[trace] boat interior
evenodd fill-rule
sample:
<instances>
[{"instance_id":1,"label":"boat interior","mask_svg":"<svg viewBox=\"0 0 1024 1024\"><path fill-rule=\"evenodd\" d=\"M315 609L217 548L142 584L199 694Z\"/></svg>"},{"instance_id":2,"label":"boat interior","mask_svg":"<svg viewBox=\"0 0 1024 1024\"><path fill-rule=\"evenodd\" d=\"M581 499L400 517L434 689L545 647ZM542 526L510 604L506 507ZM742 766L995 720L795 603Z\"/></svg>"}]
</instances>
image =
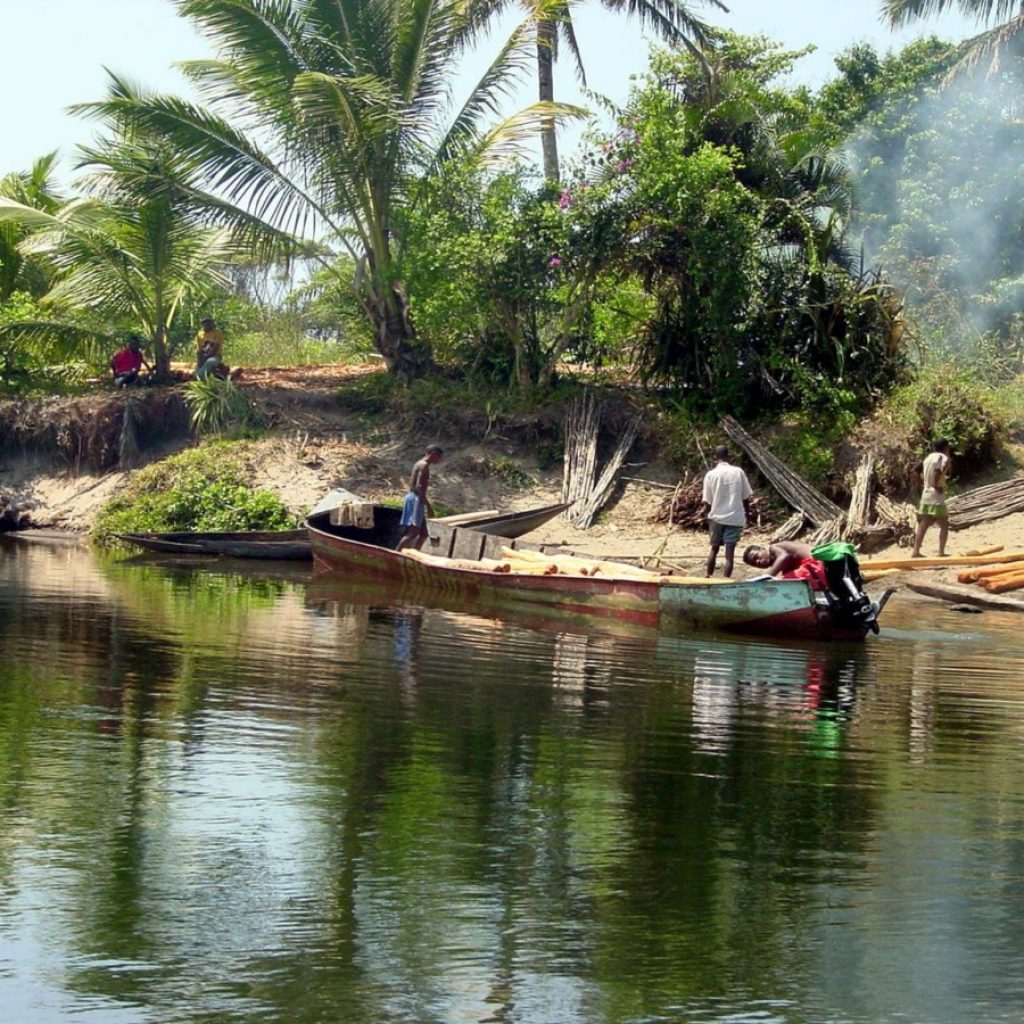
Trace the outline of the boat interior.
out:
<instances>
[{"instance_id":1,"label":"boat interior","mask_svg":"<svg viewBox=\"0 0 1024 1024\"><path fill-rule=\"evenodd\" d=\"M442 557L474 561L484 558L500 559L503 546L526 550L541 550L539 546L498 536L493 536L467 526L463 527L428 521L429 540L424 543L421 550L425 553ZM404 531L400 524L401 509L379 506L373 508L372 525L341 525L336 522L338 516L328 511L309 516L308 523L313 527L333 536L382 548L395 549Z\"/></svg>"}]
</instances>

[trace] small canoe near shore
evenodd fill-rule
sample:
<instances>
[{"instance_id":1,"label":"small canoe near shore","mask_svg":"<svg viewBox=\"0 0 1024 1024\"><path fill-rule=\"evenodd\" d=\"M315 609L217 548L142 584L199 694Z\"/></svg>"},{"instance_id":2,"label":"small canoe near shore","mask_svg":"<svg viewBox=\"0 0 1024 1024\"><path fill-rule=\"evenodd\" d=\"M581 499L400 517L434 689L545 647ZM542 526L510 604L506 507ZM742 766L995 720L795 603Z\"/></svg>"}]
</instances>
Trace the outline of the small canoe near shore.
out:
<instances>
[{"instance_id":1,"label":"small canoe near shore","mask_svg":"<svg viewBox=\"0 0 1024 1024\"><path fill-rule=\"evenodd\" d=\"M624 563L618 576L616 567L602 561L599 573L587 575L548 571L538 565L549 557L536 549L537 566L501 559L510 550L493 537L471 538L469 529L459 529L448 544L426 549L428 554L395 551L401 532L397 510L394 516L377 516L371 528L333 525L329 513L312 514L306 521L317 571L342 573L361 582L375 580L463 598L468 602L485 599L491 605L527 606L545 614L587 615L650 627L718 628L777 637L834 640L862 640L870 627L865 622L847 620L837 615L824 594L812 590L804 580L771 580L745 581L695 579L646 573ZM549 556L556 568L561 558Z\"/></svg>"},{"instance_id":2,"label":"small canoe near shore","mask_svg":"<svg viewBox=\"0 0 1024 1024\"><path fill-rule=\"evenodd\" d=\"M134 533L117 534L118 539L151 551L170 554L253 559L311 561L312 553L306 529L287 531L208 532Z\"/></svg>"}]
</instances>

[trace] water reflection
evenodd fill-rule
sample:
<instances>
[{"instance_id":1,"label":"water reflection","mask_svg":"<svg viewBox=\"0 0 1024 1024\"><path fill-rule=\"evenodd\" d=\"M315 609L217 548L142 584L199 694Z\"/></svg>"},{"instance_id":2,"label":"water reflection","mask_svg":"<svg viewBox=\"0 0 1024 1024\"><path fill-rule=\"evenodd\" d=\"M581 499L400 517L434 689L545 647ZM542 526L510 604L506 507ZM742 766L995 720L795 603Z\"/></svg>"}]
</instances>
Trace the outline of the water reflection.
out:
<instances>
[{"instance_id":1,"label":"water reflection","mask_svg":"<svg viewBox=\"0 0 1024 1024\"><path fill-rule=\"evenodd\" d=\"M95 561L82 551L0 547L0 1006L27 1024L75 1018L98 1021L504 1021L508 1022L1018 1020L1024 867L1019 623L997 617L950 626L939 606L891 603L887 634L862 646L786 645L525 617L498 608L446 606L431 596L243 569Z\"/></svg>"}]
</instances>

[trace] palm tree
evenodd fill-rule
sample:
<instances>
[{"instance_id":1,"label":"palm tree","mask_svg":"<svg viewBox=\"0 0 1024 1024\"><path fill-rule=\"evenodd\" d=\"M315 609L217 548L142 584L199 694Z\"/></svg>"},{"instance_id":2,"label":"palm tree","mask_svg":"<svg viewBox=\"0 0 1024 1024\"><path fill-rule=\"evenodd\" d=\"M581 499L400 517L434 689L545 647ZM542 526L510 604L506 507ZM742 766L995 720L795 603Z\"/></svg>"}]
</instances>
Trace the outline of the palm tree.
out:
<instances>
[{"instance_id":1,"label":"palm tree","mask_svg":"<svg viewBox=\"0 0 1024 1024\"><path fill-rule=\"evenodd\" d=\"M586 86L586 73L572 17L572 8L578 6L579 0L520 0L528 9L536 30L535 49L539 102L554 103L554 66L562 46L567 48L574 61L577 77L582 85ZM599 0L605 9L636 18L642 28L652 28L664 41L684 45L699 58L702 49L712 42L712 29L691 12L693 4L683 0ZM544 174L548 181L556 182L560 175L555 122L549 118L541 123L541 134ZM709 4L723 11L729 10L721 0L697 0L703 4ZM511 0L496 0L492 13L498 13L508 6Z\"/></svg>"},{"instance_id":2,"label":"palm tree","mask_svg":"<svg viewBox=\"0 0 1024 1024\"><path fill-rule=\"evenodd\" d=\"M67 202L52 212L0 197L0 225L14 225L27 235L18 248L24 255L45 257L56 271L55 282L42 301L55 312L51 320L6 325L1 332L34 342L50 339L69 347L92 341L110 341L120 325L141 325L148 336L158 378L169 376L170 330L180 306L188 296L228 282L223 269L240 254L240 245L230 232L203 224L196 212L199 193L194 184L194 168L164 140L136 132L120 132L102 140L96 148L80 150L79 169L88 169L85 196Z\"/></svg>"},{"instance_id":3,"label":"palm tree","mask_svg":"<svg viewBox=\"0 0 1024 1024\"><path fill-rule=\"evenodd\" d=\"M882 0L882 16L896 29L917 20L939 15L946 11L956 9L964 16L989 27L965 44L960 61L955 65L953 72L971 69L984 58L990 58L992 71L997 70L1000 55L1013 40L1024 37L1024 0Z\"/></svg>"},{"instance_id":4,"label":"palm tree","mask_svg":"<svg viewBox=\"0 0 1024 1024\"><path fill-rule=\"evenodd\" d=\"M49 269L37 260L28 259L18 248L25 235L25 229L13 222L0 223L0 302L7 300L16 291L24 291L37 298L47 291L49 284ZM35 209L50 212L57 210L61 200L53 185L53 173L58 154L54 152L37 159L28 172L12 173L0 180L0 197L18 202Z\"/></svg>"},{"instance_id":5,"label":"palm tree","mask_svg":"<svg viewBox=\"0 0 1024 1024\"><path fill-rule=\"evenodd\" d=\"M128 118L161 133L200 168L209 188L223 200L209 209L223 222L243 231L262 226L303 238L316 248L311 257L341 277L352 261L332 259L332 254L347 253L359 268L353 286L374 329L375 343L391 371L415 376L430 360L417 341L402 280L403 220L417 178L448 157L489 152L524 143L539 117L558 118L572 111L541 103L484 132L481 119L496 113L514 72L523 68L528 57L528 25L515 33L460 108L449 117L449 83L458 59L484 24L493 0L177 0L179 9L211 37L219 58L184 65L209 105L201 107L170 96L113 94L104 101L79 108L87 113Z\"/></svg>"}]
</instances>

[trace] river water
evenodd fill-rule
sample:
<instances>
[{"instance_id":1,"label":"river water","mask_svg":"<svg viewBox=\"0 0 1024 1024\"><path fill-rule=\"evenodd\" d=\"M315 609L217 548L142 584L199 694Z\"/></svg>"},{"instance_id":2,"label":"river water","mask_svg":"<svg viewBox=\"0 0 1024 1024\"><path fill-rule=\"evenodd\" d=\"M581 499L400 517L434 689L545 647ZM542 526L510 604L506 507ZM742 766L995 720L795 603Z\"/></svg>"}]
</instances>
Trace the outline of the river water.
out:
<instances>
[{"instance_id":1,"label":"river water","mask_svg":"<svg viewBox=\"0 0 1024 1024\"><path fill-rule=\"evenodd\" d=\"M0 1020L14 1024L168 1024L172 1022L612 1024L623 1022L1017 1022L1024 1019L1024 648L1019 617L964 614L901 594L887 606L883 635L858 646L772 643L717 635L673 635L487 617L471 609L428 607L422 597L364 592L343 581L307 581L306 572L99 559L78 548L4 541L0 553Z\"/></svg>"}]
</instances>

